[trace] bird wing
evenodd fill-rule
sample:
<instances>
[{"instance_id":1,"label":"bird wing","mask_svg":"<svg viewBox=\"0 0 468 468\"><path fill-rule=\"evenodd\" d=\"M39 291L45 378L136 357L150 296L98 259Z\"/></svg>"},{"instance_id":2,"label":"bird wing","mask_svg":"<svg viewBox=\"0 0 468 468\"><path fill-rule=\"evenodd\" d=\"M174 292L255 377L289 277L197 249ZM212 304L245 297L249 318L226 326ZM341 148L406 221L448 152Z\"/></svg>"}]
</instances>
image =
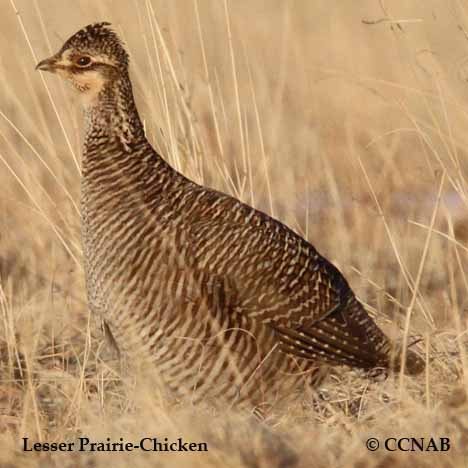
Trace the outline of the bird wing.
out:
<instances>
[{"instance_id":1,"label":"bird wing","mask_svg":"<svg viewBox=\"0 0 468 468\"><path fill-rule=\"evenodd\" d=\"M195 263L197 269L227 279L236 290L237 302L233 309L267 325L273 329L283 350L289 353L303 358L364 367L374 367L387 361L389 341L358 302L341 273L309 244L280 223L261 226L211 220L191 223L189 230L190 255Z\"/></svg>"},{"instance_id":2,"label":"bird wing","mask_svg":"<svg viewBox=\"0 0 468 468\"><path fill-rule=\"evenodd\" d=\"M351 292L345 280L335 267L317 253L313 247L291 231L279 235L265 228L228 222L210 221L193 222L189 229L190 249L187 253L197 268L229 279L236 287L241 307L246 312L265 322L273 321L279 325L307 326L325 317L342 304L342 298Z\"/></svg>"}]
</instances>

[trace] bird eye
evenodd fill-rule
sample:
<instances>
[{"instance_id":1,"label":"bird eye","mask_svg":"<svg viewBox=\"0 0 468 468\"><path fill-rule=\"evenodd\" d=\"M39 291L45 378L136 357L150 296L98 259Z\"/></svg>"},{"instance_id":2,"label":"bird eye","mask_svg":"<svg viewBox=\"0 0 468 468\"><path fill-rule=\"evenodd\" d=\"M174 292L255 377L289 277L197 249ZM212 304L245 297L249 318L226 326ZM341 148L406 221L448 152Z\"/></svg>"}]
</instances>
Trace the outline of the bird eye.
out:
<instances>
[{"instance_id":1,"label":"bird eye","mask_svg":"<svg viewBox=\"0 0 468 468\"><path fill-rule=\"evenodd\" d=\"M81 56L76 60L76 64L81 67L85 67L91 64L91 60L90 57L86 56Z\"/></svg>"}]
</instances>

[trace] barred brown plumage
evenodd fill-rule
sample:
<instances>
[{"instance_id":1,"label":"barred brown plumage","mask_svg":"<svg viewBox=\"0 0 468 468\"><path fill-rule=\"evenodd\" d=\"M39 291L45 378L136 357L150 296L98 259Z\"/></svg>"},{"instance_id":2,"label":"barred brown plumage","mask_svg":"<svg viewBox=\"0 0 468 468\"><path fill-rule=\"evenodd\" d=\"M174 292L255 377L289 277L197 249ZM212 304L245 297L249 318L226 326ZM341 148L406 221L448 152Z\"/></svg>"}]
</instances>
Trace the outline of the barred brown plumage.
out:
<instances>
[{"instance_id":1,"label":"barred brown plumage","mask_svg":"<svg viewBox=\"0 0 468 468\"><path fill-rule=\"evenodd\" d=\"M270 399L307 373L316 377L322 364L343 364L367 369L376 367L399 368L399 353L359 303L342 274L309 243L280 222L226 194L200 186L177 172L164 161L147 140L134 101L128 70L128 56L119 38L107 23L97 23L84 28L68 39L57 54L39 63L37 69L58 73L70 81L81 94L86 110L86 129L82 165L82 231L89 306L93 312L102 316L121 349L154 364L163 382L174 391L199 398L212 397L259 404ZM418 374L424 367L423 360L407 349L406 372Z\"/></svg>"}]
</instances>

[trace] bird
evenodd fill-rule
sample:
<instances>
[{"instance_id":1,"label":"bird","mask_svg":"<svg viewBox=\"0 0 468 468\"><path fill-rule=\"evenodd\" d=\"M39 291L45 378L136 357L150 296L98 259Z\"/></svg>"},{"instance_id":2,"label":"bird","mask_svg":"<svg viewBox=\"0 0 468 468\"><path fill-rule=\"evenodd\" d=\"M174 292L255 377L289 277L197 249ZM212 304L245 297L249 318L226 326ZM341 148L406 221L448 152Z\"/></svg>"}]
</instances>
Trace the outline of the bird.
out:
<instances>
[{"instance_id":1,"label":"bird","mask_svg":"<svg viewBox=\"0 0 468 468\"><path fill-rule=\"evenodd\" d=\"M54 55L39 62L35 69L54 73L68 81L77 91L84 108L85 132L82 156L81 187L81 227L87 295L90 311L104 320L106 328L119 350L136 362L144 362L152 368L166 389L181 397L259 408L297 387L300 379L309 378L311 383L318 381L322 369L337 365L367 369L381 368L416 375L424 369L425 361L415 351L401 347L387 337L365 310L340 271L317 251L314 246L283 223L227 194L198 184L171 167L149 142L135 103L129 71L129 57L124 44L108 21L88 25L72 35Z\"/></svg>"}]
</instances>

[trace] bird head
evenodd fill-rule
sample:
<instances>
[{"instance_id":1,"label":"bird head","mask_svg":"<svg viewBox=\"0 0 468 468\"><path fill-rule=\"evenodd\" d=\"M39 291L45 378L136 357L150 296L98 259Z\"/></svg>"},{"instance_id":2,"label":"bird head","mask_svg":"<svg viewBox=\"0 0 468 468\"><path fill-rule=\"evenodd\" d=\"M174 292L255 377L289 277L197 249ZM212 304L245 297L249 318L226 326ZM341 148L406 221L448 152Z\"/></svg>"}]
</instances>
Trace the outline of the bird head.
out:
<instances>
[{"instance_id":1,"label":"bird head","mask_svg":"<svg viewBox=\"0 0 468 468\"><path fill-rule=\"evenodd\" d=\"M128 76L128 56L119 37L110 27L110 23L102 22L89 25L78 31L65 42L60 50L54 55L38 63L36 67L37 70L52 72L64 78L72 84L80 93L86 106L92 105L103 90L124 75Z\"/></svg>"}]
</instances>

